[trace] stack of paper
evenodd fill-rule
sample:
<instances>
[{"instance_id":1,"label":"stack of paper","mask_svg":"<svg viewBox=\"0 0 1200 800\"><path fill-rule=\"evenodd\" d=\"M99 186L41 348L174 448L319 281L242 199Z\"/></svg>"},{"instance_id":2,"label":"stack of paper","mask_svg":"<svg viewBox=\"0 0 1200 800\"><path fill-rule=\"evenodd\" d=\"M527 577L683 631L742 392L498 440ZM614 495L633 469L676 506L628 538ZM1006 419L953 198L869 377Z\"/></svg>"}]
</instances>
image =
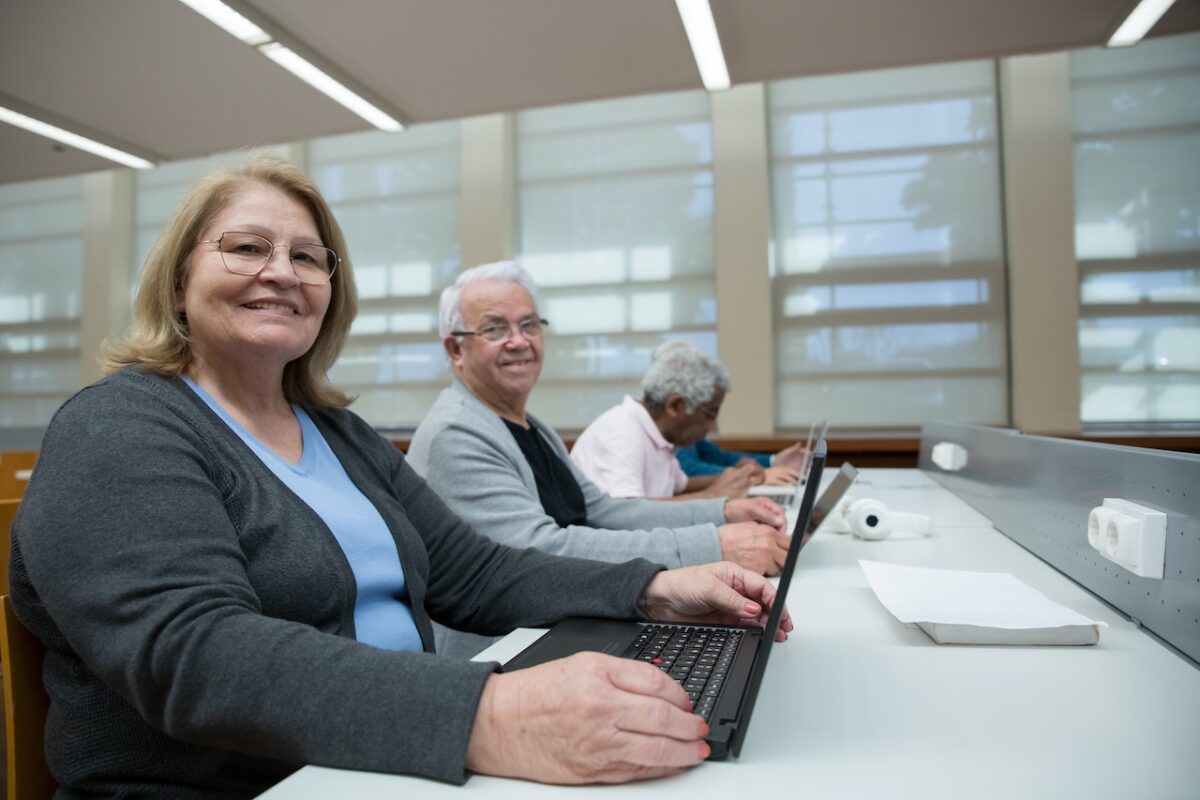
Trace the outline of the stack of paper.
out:
<instances>
[{"instance_id":1,"label":"stack of paper","mask_svg":"<svg viewBox=\"0 0 1200 800\"><path fill-rule=\"evenodd\" d=\"M1055 602L1010 574L931 569L860 560L860 565L880 602L901 622L918 624L937 643L1036 645L1096 644L1099 637L1099 627L1107 623L1093 620Z\"/></svg>"}]
</instances>

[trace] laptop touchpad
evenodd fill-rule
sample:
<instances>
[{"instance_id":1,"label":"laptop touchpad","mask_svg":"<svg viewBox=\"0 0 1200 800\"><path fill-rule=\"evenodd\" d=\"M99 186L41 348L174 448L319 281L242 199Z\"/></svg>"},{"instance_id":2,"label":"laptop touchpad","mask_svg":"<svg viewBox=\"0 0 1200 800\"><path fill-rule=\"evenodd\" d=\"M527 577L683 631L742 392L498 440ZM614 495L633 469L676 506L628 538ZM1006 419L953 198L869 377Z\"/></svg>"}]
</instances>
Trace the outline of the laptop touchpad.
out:
<instances>
[{"instance_id":1,"label":"laptop touchpad","mask_svg":"<svg viewBox=\"0 0 1200 800\"><path fill-rule=\"evenodd\" d=\"M576 653L589 651L607 653L613 655L620 655L623 650L623 642L604 641L593 638L565 637L551 637L546 641L544 646L538 648L537 655L538 659L543 662L565 657Z\"/></svg>"}]
</instances>

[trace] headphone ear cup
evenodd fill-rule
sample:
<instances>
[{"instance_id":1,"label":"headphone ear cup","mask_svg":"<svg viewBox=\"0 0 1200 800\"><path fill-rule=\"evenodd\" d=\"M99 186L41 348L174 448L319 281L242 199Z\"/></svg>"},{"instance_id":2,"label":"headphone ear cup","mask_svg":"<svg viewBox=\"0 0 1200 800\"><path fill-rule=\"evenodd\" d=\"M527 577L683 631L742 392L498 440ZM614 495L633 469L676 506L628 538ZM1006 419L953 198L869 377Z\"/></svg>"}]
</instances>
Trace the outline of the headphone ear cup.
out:
<instances>
[{"instance_id":1,"label":"headphone ear cup","mask_svg":"<svg viewBox=\"0 0 1200 800\"><path fill-rule=\"evenodd\" d=\"M891 513L887 506L878 500L864 498L853 503L846 512L846 520L851 531L854 535L867 540L880 540L886 538L891 532L893 528L893 522Z\"/></svg>"},{"instance_id":2,"label":"headphone ear cup","mask_svg":"<svg viewBox=\"0 0 1200 800\"><path fill-rule=\"evenodd\" d=\"M842 498L830 512L827 518L821 526L822 530L834 533L847 534L851 532L846 515L849 508L853 503L855 499L848 495Z\"/></svg>"}]
</instances>

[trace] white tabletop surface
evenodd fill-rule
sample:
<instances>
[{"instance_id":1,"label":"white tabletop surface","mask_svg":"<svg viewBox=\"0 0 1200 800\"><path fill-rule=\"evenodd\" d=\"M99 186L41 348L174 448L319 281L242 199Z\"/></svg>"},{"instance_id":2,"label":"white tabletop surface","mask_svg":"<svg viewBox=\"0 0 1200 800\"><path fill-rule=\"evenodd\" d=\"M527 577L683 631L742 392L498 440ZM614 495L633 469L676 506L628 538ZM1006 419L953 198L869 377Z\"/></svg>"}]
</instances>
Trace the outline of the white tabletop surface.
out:
<instances>
[{"instance_id":1,"label":"white tabletop surface","mask_svg":"<svg viewBox=\"0 0 1200 800\"><path fill-rule=\"evenodd\" d=\"M805 549L787 602L797 628L788 642L774 649L741 758L707 763L674 778L616 787L563 788L477 775L459 788L418 778L306 767L262 795L267 798L457 797L469 792L495 798L531 798L602 792L626 798L705 797L751 790L769 797L1065 798L1195 798L1200 796L1200 670L997 531L968 522L956 527L936 521L932 537L869 542L820 531ZM1093 647L993 647L936 645L921 630L898 623L875 599L857 562L860 558L926 566L1012 573L1055 600L1110 625ZM951 509L961 503L916 470L863 470L857 496L943 495L926 508ZM522 629L484 653L501 660L514 654L541 632Z\"/></svg>"}]
</instances>

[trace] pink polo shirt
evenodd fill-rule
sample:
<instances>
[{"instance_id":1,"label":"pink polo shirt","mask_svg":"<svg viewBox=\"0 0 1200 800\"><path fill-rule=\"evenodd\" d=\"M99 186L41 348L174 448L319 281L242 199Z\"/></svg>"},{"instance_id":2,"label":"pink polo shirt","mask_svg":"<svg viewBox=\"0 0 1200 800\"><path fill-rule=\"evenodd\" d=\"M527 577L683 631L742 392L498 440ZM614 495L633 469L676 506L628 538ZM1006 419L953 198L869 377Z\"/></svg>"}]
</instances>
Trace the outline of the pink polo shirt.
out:
<instances>
[{"instance_id":1,"label":"pink polo shirt","mask_svg":"<svg viewBox=\"0 0 1200 800\"><path fill-rule=\"evenodd\" d=\"M686 488L687 478L675 458L675 447L665 440L646 409L634 398L626 395L623 402L603 413L581 433L570 454L572 461L594 483L612 497L670 497Z\"/></svg>"}]
</instances>

